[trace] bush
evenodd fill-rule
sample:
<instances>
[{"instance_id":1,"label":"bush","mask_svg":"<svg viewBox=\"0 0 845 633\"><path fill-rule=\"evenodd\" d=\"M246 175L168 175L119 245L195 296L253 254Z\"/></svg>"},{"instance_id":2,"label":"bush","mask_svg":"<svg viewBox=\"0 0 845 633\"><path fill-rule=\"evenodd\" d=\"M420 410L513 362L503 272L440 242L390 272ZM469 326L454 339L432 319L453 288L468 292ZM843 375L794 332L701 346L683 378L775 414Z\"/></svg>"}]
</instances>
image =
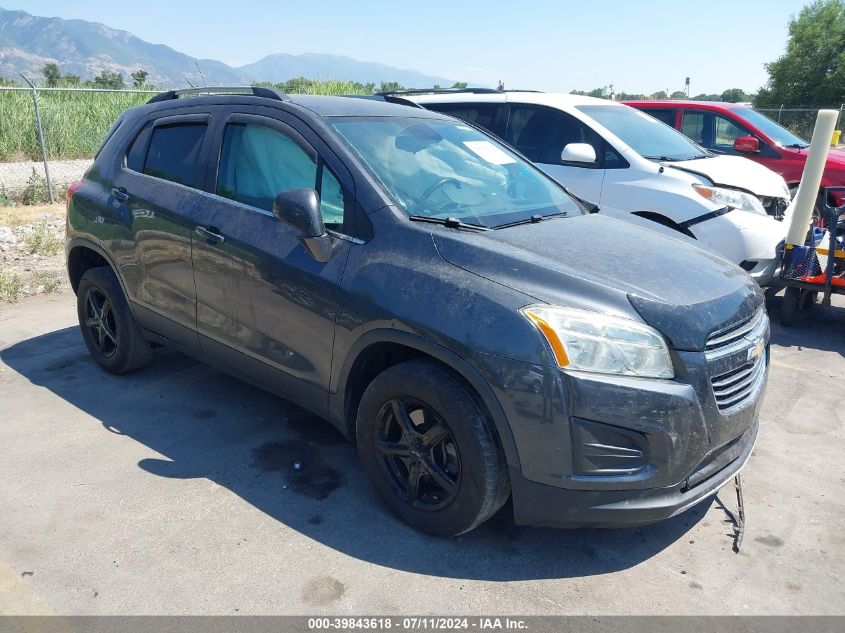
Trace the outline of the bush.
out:
<instances>
[{"instance_id":1,"label":"bush","mask_svg":"<svg viewBox=\"0 0 845 633\"><path fill-rule=\"evenodd\" d=\"M41 204L47 202L48 198L48 189L46 179L36 172L34 167L32 173L21 195L21 200L23 204L28 205Z\"/></svg>"},{"instance_id":2,"label":"bush","mask_svg":"<svg viewBox=\"0 0 845 633\"><path fill-rule=\"evenodd\" d=\"M23 284L20 278L17 274L10 274L0 270L0 301L11 303L17 301L23 288Z\"/></svg>"},{"instance_id":3,"label":"bush","mask_svg":"<svg viewBox=\"0 0 845 633\"><path fill-rule=\"evenodd\" d=\"M44 256L50 256L58 253L63 243L62 239L51 231L49 226L44 222L36 226L33 232L25 237L25 245L29 253Z\"/></svg>"}]
</instances>

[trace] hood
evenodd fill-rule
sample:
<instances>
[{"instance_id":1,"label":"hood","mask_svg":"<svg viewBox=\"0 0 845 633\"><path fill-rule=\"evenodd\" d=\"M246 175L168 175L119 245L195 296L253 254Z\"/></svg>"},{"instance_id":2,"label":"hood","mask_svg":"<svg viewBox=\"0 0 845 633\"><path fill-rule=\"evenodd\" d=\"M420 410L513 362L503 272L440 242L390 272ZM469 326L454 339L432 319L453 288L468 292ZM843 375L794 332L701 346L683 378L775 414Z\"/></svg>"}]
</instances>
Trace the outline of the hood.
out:
<instances>
[{"instance_id":1,"label":"hood","mask_svg":"<svg viewBox=\"0 0 845 633\"><path fill-rule=\"evenodd\" d=\"M735 156L718 155L713 157L684 161L663 163L665 167L705 177L715 185L744 190L758 196L781 198L789 199L789 192L783 177L766 167L747 158Z\"/></svg>"},{"instance_id":2,"label":"hood","mask_svg":"<svg viewBox=\"0 0 845 633\"><path fill-rule=\"evenodd\" d=\"M523 293L539 302L578 308L643 320L666 336L677 350L702 350L709 333L754 313L762 303L762 292L743 270L717 255L688 243L627 222L599 215L544 220L538 223L476 233L439 229L432 230L434 243L443 258L454 265Z\"/></svg>"},{"instance_id":3,"label":"hood","mask_svg":"<svg viewBox=\"0 0 845 633\"><path fill-rule=\"evenodd\" d=\"M845 151L838 149L830 148L826 162L826 169L845 170ZM784 150L795 153L806 159L808 152L808 148L797 149L795 148L783 148Z\"/></svg>"}]
</instances>

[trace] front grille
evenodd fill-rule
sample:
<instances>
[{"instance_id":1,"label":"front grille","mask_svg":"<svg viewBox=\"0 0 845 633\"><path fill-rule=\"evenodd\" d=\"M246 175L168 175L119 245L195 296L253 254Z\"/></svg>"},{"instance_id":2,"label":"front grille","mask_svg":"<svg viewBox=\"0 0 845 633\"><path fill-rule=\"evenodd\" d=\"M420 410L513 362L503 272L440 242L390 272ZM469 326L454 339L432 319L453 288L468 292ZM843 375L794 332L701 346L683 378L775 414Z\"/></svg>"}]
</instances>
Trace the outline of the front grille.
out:
<instances>
[{"instance_id":1,"label":"front grille","mask_svg":"<svg viewBox=\"0 0 845 633\"><path fill-rule=\"evenodd\" d=\"M717 331L710 335L705 346L705 357L712 368L711 387L718 408L722 413L730 412L743 406L756 397L766 376L769 321L764 309L762 308L750 318Z\"/></svg>"},{"instance_id":2,"label":"front grille","mask_svg":"<svg viewBox=\"0 0 845 633\"><path fill-rule=\"evenodd\" d=\"M740 407L756 394L766 374L766 358L767 352L763 352L761 355L738 368L711 378L711 383L717 407L723 412Z\"/></svg>"},{"instance_id":3,"label":"front grille","mask_svg":"<svg viewBox=\"0 0 845 633\"><path fill-rule=\"evenodd\" d=\"M740 350L745 347L750 347L766 336L768 328L768 317L762 307L753 317L744 321L715 332L706 340L705 351L708 359L729 354Z\"/></svg>"}]
</instances>

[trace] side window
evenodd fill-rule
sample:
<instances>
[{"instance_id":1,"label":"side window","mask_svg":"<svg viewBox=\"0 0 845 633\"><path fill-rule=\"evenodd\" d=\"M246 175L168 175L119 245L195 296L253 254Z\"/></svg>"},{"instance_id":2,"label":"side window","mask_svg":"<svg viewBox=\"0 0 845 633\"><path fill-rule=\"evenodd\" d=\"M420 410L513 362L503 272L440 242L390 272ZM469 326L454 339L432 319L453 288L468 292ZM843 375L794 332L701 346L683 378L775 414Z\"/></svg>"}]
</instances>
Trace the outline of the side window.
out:
<instances>
[{"instance_id":1,"label":"side window","mask_svg":"<svg viewBox=\"0 0 845 633\"><path fill-rule=\"evenodd\" d=\"M341 186L333 174L322 164L321 174L322 174L320 186L318 188L320 195L320 204L321 212L324 223L327 227L339 230L343 226L344 216L344 200Z\"/></svg>"},{"instance_id":2,"label":"side window","mask_svg":"<svg viewBox=\"0 0 845 633\"><path fill-rule=\"evenodd\" d=\"M257 124L232 123L226 126L219 164L216 188L216 194L271 212L275 196L282 191L301 188L316 188L321 195L321 206L324 222L329 228L339 228L343 221L343 195L341 186L328 169L321 168L318 182L318 164L305 150L290 137L275 129Z\"/></svg>"},{"instance_id":3,"label":"side window","mask_svg":"<svg viewBox=\"0 0 845 633\"><path fill-rule=\"evenodd\" d=\"M568 143L586 143L592 145L600 160L605 149L603 141L593 130L571 115L554 109L531 106L512 105L506 140L513 145L534 162L546 164L561 164L561 152Z\"/></svg>"},{"instance_id":4,"label":"side window","mask_svg":"<svg viewBox=\"0 0 845 633\"><path fill-rule=\"evenodd\" d=\"M161 126L152 128L152 133L143 166L143 173L191 187L198 187L201 173L200 149L207 126L204 122Z\"/></svg>"},{"instance_id":5,"label":"side window","mask_svg":"<svg viewBox=\"0 0 845 633\"><path fill-rule=\"evenodd\" d=\"M143 172L147 149L152 131L154 122L150 122L138 133L127 151L126 160L126 166L133 171Z\"/></svg>"},{"instance_id":6,"label":"side window","mask_svg":"<svg viewBox=\"0 0 845 633\"><path fill-rule=\"evenodd\" d=\"M642 111L651 116L672 127L675 127L676 113L676 109L655 108L651 109L642 109Z\"/></svg>"},{"instance_id":7,"label":"side window","mask_svg":"<svg viewBox=\"0 0 845 633\"><path fill-rule=\"evenodd\" d=\"M733 151L733 144L736 138L749 135L749 133L730 120L717 114L715 117L715 148L725 151Z\"/></svg>"},{"instance_id":8,"label":"side window","mask_svg":"<svg viewBox=\"0 0 845 633\"><path fill-rule=\"evenodd\" d=\"M697 111L686 111L683 115L681 132L697 143L705 147L713 148L713 141L714 137L713 128L713 116L708 113Z\"/></svg>"},{"instance_id":9,"label":"side window","mask_svg":"<svg viewBox=\"0 0 845 633\"><path fill-rule=\"evenodd\" d=\"M496 115L499 108L499 104L487 104L483 103L469 104L448 104L426 104L426 106L438 112L451 116L462 119L484 128L492 130Z\"/></svg>"}]
</instances>

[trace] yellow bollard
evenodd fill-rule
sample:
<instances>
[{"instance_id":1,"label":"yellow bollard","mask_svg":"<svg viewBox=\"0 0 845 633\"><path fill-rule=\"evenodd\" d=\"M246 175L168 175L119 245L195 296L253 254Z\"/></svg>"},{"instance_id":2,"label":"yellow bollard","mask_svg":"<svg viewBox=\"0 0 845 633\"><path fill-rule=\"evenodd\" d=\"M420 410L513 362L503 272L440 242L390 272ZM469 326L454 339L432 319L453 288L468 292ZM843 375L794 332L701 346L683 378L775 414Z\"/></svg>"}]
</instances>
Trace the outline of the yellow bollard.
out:
<instances>
[{"instance_id":1,"label":"yellow bollard","mask_svg":"<svg viewBox=\"0 0 845 633\"><path fill-rule=\"evenodd\" d=\"M832 136L831 146L834 147L838 145L839 143L840 138L841 134L841 130L834 130Z\"/></svg>"}]
</instances>

